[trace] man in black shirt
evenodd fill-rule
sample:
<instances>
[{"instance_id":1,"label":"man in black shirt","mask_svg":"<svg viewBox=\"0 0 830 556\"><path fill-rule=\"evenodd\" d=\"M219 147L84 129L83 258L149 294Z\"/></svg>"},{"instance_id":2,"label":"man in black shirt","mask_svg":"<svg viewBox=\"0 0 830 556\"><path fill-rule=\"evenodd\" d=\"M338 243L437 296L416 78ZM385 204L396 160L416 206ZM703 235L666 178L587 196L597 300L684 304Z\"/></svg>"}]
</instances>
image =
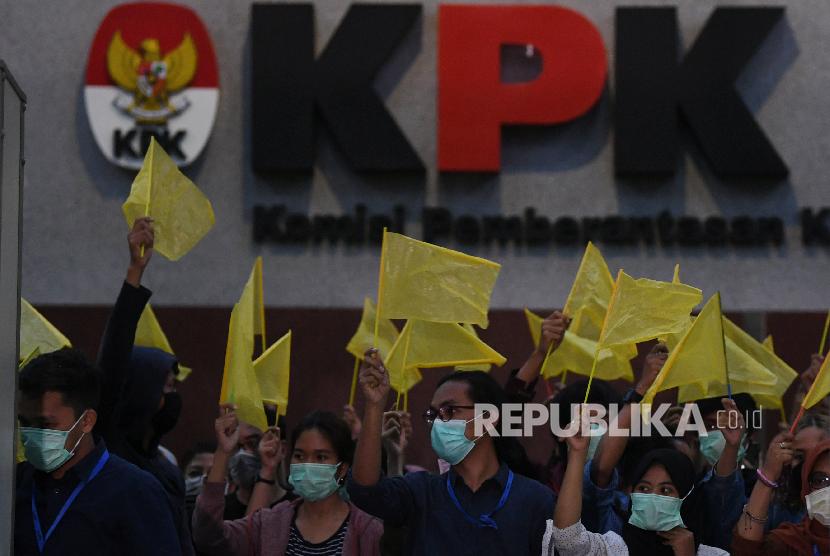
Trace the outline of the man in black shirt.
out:
<instances>
[{"instance_id":1,"label":"man in black shirt","mask_svg":"<svg viewBox=\"0 0 830 556\"><path fill-rule=\"evenodd\" d=\"M40 356L29 363L19 374L19 418L27 462L20 463L17 470L15 516L15 554L77 555L181 555L180 548L169 502L161 486L151 475L109 452L103 440L91 435L96 423L101 381L100 373L77 350L66 349Z\"/></svg>"}]
</instances>

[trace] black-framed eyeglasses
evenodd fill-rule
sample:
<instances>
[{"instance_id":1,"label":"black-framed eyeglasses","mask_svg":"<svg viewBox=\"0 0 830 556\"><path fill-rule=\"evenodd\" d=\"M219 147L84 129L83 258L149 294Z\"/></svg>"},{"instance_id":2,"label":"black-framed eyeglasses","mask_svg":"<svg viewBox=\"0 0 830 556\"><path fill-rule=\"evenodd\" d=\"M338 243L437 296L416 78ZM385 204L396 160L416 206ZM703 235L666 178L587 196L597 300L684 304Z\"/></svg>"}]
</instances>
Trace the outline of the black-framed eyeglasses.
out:
<instances>
[{"instance_id":1,"label":"black-framed eyeglasses","mask_svg":"<svg viewBox=\"0 0 830 556\"><path fill-rule=\"evenodd\" d=\"M461 409L474 409L474 406L470 405L450 405L449 404L440 406L437 410L433 407L428 408L423 414L423 418L427 424L431 424L435 421L436 417L445 422L451 420L456 410Z\"/></svg>"},{"instance_id":2,"label":"black-framed eyeglasses","mask_svg":"<svg viewBox=\"0 0 830 556\"><path fill-rule=\"evenodd\" d=\"M823 472L814 472L809 475L808 480L809 487L813 490L818 490L830 487L830 476Z\"/></svg>"}]
</instances>

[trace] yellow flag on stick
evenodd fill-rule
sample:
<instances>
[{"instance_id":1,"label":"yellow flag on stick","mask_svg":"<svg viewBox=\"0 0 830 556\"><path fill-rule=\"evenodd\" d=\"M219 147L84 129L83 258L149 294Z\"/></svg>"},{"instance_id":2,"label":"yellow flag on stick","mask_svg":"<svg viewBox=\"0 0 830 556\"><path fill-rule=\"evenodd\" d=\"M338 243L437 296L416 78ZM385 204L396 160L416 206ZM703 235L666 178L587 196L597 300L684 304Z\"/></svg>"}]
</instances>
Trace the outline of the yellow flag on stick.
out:
<instances>
[{"instance_id":1,"label":"yellow flag on stick","mask_svg":"<svg viewBox=\"0 0 830 556\"><path fill-rule=\"evenodd\" d=\"M254 368L253 359L254 326L253 303L253 288L246 287L239 301L234 307L231 314L220 403L232 403L237 405L238 418L264 431L267 427L267 420L262 402L263 398Z\"/></svg>"},{"instance_id":2,"label":"yellow flag on stick","mask_svg":"<svg viewBox=\"0 0 830 556\"><path fill-rule=\"evenodd\" d=\"M391 319L415 319L423 321L450 323L471 323L486 328L488 324L487 315L492 291L501 266L494 262L416 240L400 234L385 232L381 258L378 293L379 316Z\"/></svg>"},{"instance_id":3,"label":"yellow flag on stick","mask_svg":"<svg viewBox=\"0 0 830 556\"><path fill-rule=\"evenodd\" d=\"M254 361L254 368L260 387L263 400L277 406L277 416L286 414L288 400L290 376L291 330L280 339L272 345Z\"/></svg>"},{"instance_id":4,"label":"yellow flag on stick","mask_svg":"<svg viewBox=\"0 0 830 556\"><path fill-rule=\"evenodd\" d=\"M409 373L408 369L451 367L462 365L494 364L500 366L504 364L506 359L474 335L456 323L439 323L415 320L411 320L406 323L399 337L384 363L390 375L390 380L393 384L404 385L408 383L403 377Z\"/></svg>"},{"instance_id":5,"label":"yellow flag on stick","mask_svg":"<svg viewBox=\"0 0 830 556\"><path fill-rule=\"evenodd\" d=\"M541 373L544 378L553 378L567 371L582 375L589 376L597 349L597 342L580 336L574 333L569 329L565 334L559 347L551 353L544 363ZM630 361L637 354L635 346L633 353L621 353L608 348L600 350L594 377L606 380L624 379L630 381L634 379ZM544 319L525 308L525 314L534 344L538 347L541 337L541 326Z\"/></svg>"},{"instance_id":6,"label":"yellow flag on stick","mask_svg":"<svg viewBox=\"0 0 830 556\"><path fill-rule=\"evenodd\" d=\"M708 302L678 344L670 353L668 358L653 384L645 394L642 403L650 404L658 392L685 385L697 385L701 391L707 392L709 383L725 382L727 375L727 361L724 351L723 319L721 314L719 294L715 294Z\"/></svg>"},{"instance_id":7,"label":"yellow flag on stick","mask_svg":"<svg viewBox=\"0 0 830 556\"><path fill-rule=\"evenodd\" d=\"M813 383L804 398L801 404L803 408L808 409L819 403L830 394L830 371L828 371L828 364L830 357L825 357L824 361Z\"/></svg>"},{"instance_id":8,"label":"yellow flag on stick","mask_svg":"<svg viewBox=\"0 0 830 556\"><path fill-rule=\"evenodd\" d=\"M210 202L191 180L184 176L153 137L144 159L143 165L133 182L130 193L122 208L128 224L131 228L137 218L148 216L153 218L155 236L154 249L167 258L174 261L179 259L189 251L205 236L215 223L214 213Z\"/></svg>"},{"instance_id":9,"label":"yellow flag on stick","mask_svg":"<svg viewBox=\"0 0 830 556\"><path fill-rule=\"evenodd\" d=\"M261 340L261 346L263 353L266 348L266 343L265 312L263 286L263 275L262 256L256 258L254 265L244 288L242 297L252 304L251 313L253 332L255 336L260 336Z\"/></svg>"},{"instance_id":10,"label":"yellow flag on stick","mask_svg":"<svg viewBox=\"0 0 830 556\"><path fill-rule=\"evenodd\" d=\"M19 352L22 359L32 359L28 357L34 353L43 354L59 350L65 347L71 347L70 341L25 299L21 298L20 321Z\"/></svg>"},{"instance_id":11,"label":"yellow flag on stick","mask_svg":"<svg viewBox=\"0 0 830 556\"><path fill-rule=\"evenodd\" d=\"M572 318L569 330L582 337L595 340L599 337L604 316L611 299L614 286L614 281L606 263L600 252L590 241L586 248L563 310L564 314Z\"/></svg>"},{"instance_id":12,"label":"yellow flag on stick","mask_svg":"<svg viewBox=\"0 0 830 556\"><path fill-rule=\"evenodd\" d=\"M373 338L377 308L369 297L365 298L361 320L355 333L346 346L346 350L355 357L362 360L367 349L374 347L378 349L382 359L388 355L399 335L398 331L394 323L387 319L381 319L378 329L378 345L373 346Z\"/></svg>"},{"instance_id":13,"label":"yellow flag on stick","mask_svg":"<svg viewBox=\"0 0 830 556\"><path fill-rule=\"evenodd\" d=\"M155 348L175 356L175 354L152 309L149 303L144 308L137 325L134 343L137 346L151 348ZM185 380L193 370L178 363L179 373L176 378L180 381Z\"/></svg>"},{"instance_id":14,"label":"yellow flag on stick","mask_svg":"<svg viewBox=\"0 0 830 556\"><path fill-rule=\"evenodd\" d=\"M491 368L491 363L481 363L483 364L478 364L456 365L455 368L456 371L478 371L489 372ZM469 324L462 324L461 326L466 330L478 338L478 334L473 325Z\"/></svg>"},{"instance_id":15,"label":"yellow flag on stick","mask_svg":"<svg viewBox=\"0 0 830 556\"><path fill-rule=\"evenodd\" d=\"M681 331L688 326L689 316L692 310L702 299L702 290L683 284L675 284L642 278L636 280L620 270L616 280L612 297L598 343L600 347L611 347L617 345L638 343Z\"/></svg>"},{"instance_id":16,"label":"yellow flag on stick","mask_svg":"<svg viewBox=\"0 0 830 556\"><path fill-rule=\"evenodd\" d=\"M775 351L774 344L774 340L772 335L767 335L767 336L762 343L765 348L774 353Z\"/></svg>"}]
</instances>

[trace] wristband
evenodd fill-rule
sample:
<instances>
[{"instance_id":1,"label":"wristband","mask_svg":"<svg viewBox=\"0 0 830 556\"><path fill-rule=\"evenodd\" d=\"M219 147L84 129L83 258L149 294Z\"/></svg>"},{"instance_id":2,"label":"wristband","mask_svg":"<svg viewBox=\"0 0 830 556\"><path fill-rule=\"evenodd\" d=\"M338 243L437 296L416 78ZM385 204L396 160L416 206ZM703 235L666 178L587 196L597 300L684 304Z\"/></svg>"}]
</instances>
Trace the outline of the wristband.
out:
<instances>
[{"instance_id":1,"label":"wristband","mask_svg":"<svg viewBox=\"0 0 830 556\"><path fill-rule=\"evenodd\" d=\"M643 396L638 393L634 387L628 390L623 398L623 404L639 403L643 400Z\"/></svg>"},{"instance_id":2,"label":"wristband","mask_svg":"<svg viewBox=\"0 0 830 556\"><path fill-rule=\"evenodd\" d=\"M761 469L757 469L756 474L759 480L765 485L770 488L775 489L779 488L779 483L773 481L766 476Z\"/></svg>"},{"instance_id":3,"label":"wristband","mask_svg":"<svg viewBox=\"0 0 830 556\"><path fill-rule=\"evenodd\" d=\"M260 482L273 486L276 484L276 480L269 480L264 478L260 475L258 475L255 481L255 484Z\"/></svg>"}]
</instances>

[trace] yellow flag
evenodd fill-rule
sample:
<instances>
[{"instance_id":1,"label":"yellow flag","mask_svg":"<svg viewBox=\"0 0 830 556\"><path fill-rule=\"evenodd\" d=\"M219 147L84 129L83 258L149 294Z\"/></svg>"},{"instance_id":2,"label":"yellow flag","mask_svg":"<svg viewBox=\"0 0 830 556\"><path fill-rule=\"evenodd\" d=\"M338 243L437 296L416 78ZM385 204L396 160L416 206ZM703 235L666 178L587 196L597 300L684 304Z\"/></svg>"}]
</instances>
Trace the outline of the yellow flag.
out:
<instances>
[{"instance_id":1,"label":"yellow flag","mask_svg":"<svg viewBox=\"0 0 830 556\"><path fill-rule=\"evenodd\" d=\"M543 366L541 373L544 378L551 378L561 375L563 371L567 371L586 376L590 374L597 348L597 342L580 336L574 333L569 329L565 334L559 347L550 354ZM630 361L637 354L636 351L621 353L608 348L600 350L595 374L596 378L607 380L624 379L630 381L634 379ZM525 314L534 344L538 347L541 337L541 326L544 319L525 308Z\"/></svg>"},{"instance_id":2,"label":"yellow flag","mask_svg":"<svg viewBox=\"0 0 830 556\"><path fill-rule=\"evenodd\" d=\"M364 301L363 312L358 328L346 346L346 350L355 357L362 360L367 349L373 347L376 313L376 306L368 296ZM388 355L399 335L396 325L387 319L381 319L378 329L378 345L374 346L378 349L382 359Z\"/></svg>"},{"instance_id":3,"label":"yellow flag","mask_svg":"<svg viewBox=\"0 0 830 556\"><path fill-rule=\"evenodd\" d=\"M733 393L749 393L761 406L769 408L782 408L782 397L797 375L794 370L730 320L723 316L723 326L729 377ZM724 377L717 377L704 385L694 384L681 387L678 392L678 400L682 403L708 397L727 395L728 389Z\"/></svg>"},{"instance_id":4,"label":"yellow flag","mask_svg":"<svg viewBox=\"0 0 830 556\"><path fill-rule=\"evenodd\" d=\"M43 354L52 352L67 347L71 347L70 341L25 299L21 298L20 321L19 352L22 359L30 359L30 355L34 353Z\"/></svg>"},{"instance_id":5,"label":"yellow flag","mask_svg":"<svg viewBox=\"0 0 830 556\"><path fill-rule=\"evenodd\" d=\"M133 182L130 193L122 208L128 224L131 228L137 218L148 216L152 217L155 235L154 249L167 258L173 261L178 260L194 247L208 232L215 223L214 213L210 202L191 180L183 175L153 137L141 168Z\"/></svg>"},{"instance_id":6,"label":"yellow flag","mask_svg":"<svg viewBox=\"0 0 830 556\"><path fill-rule=\"evenodd\" d=\"M291 330L279 340L272 345L254 361L254 368L261 390L263 401L277 405L278 415L285 415L288 403L290 375Z\"/></svg>"},{"instance_id":7,"label":"yellow flag","mask_svg":"<svg viewBox=\"0 0 830 556\"><path fill-rule=\"evenodd\" d=\"M152 309L149 303L144 308L137 325L134 344L140 347L155 348L175 356L175 354ZM185 380L193 370L178 363L179 373L176 378L180 381Z\"/></svg>"},{"instance_id":8,"label":"yellow flag","mask_svg":"<svg viewBox=\"0 0 830 556\"><path fill-rule=\"evenodd\" d=\"M614 285L614 281L606 263L600 252L590 241L586 248L563 310L564 314L572 318L570 330L582 337L596 340L599 336L604 316L611 299Z\"/></svg>"},{"instance_id":9,"label":"yellow flag","mask_svg":"<svg viewBox=\"0 0 830 556\"><path fill-rule=\"evenodd\" d=\"M828 371L828 361L830 361L830 356L826 356L824 361L813 383L804 398L801 404L806 410L821 402L824 398L830 394L830 371Z\"/></svg>"},{"instance_id":10,"label":"yellow flag","mask_svg":"<svg viewBox=\"0 0 830 556\"><path fill-rule=\"evenodd\" d=\"M455 371L478 371L489 372L491 368L491 364L487 363L482 364L477 364L459 365L455 366ZM473 325L469 324L462 324L461 326L466 330L478 338L478 334Z\"/></svg>"},{"instance_id":11,"label":"yellow flag","mask_svg":"<svg viewBox=\"0 0 830 556\"><path fill-rule=\"evenodd\" d=\"M763 342L763 346L770 351L774 353L775 351L774 344L774 340L772 335L767 335Z\"/></svg>"},{"instance_id":12,"label":"yellow flag","mask_svg":"<svg viewBox=\"0 0 830 556\"><path fill-rule=\"evenodd\" d=\"M267 427L267 420L262 402L263 398L254 369L253 358L253 290L246 288L238 303L233 308L230 321L220 402L237 404L237 414L240 420L250 424L264 431Z\"/></svg>"},{"instance_id":13,"label":"yellow flag","mask_svg":"<svg viewBox=\"0 0 830 556\"><path fill-rule=\"evenodd\" d=\"M423 379L422 373L417 368L411 367L407 367L403 372L390 373L390 387L397 392L402 394L409 391Z\"/></svg>"},{"instance_id":14,"label":"yellow flag","mask_svg":"<svg viewBox=\"0 0 830 556\"><path fill-rule=\"evenodd\" d=\"M657 338L669 333L679 332L687 325L691 311L700 301L702 297L701 290L682 284L675 284L642 278L635 280L620 270L615 283L614 290L599 340L599 346L604 347L626 344L632 344Z\"/></svg>"},{"instance_id":15,"label":"yellow flag","mask_svg":"<svg viewBox=\"0 0 830 556\"><path fill-rule=\"evenodd\" d=\"M463 365L493 364L500 366L504 364L506 359L474 335L456 323L439 323L415 320L411 320L406 323L399 337L384 363L390 375L390 383L401 385L406 382L402 377L408 373L408 368L428 368L451 367Z\"/></svg>"},{"instance_id":16,"label":"yellow flag","mask_svg":"<svg viewBox=\"0 0 830 556\"><path fill-rule=\"evenodd\" d=\"M650 404L658 392L685 385L698 385L702 391L707 391L709 382L724 382L727 375L727 362L723 346L723 322L721 314L719 294L715 294L707 303L692 325L675 348L671 351L667 360L653 384L645 394L642 403Z\"/></svg>"},{"instance_id":17,"label":"yellow flag","mask_svg":"<svg viewBox=\"0 0 830 556\"><path fill-rule=\"evenodd\" d=\"M264 353L266 346L265 311L263 287L263 277L262 256L256 257L256 259L243 291L243 298L247 300L251 305L251 316L254 336L260 336L261 340L261 348Z\"/></svg>"},{"instance_id":18,"label":"yellow flag","mask_svg":"<svg viewBox=\"0 0 830 556\"><path fill-rule=\"evenodd\" d=\"M385 233L382 251L378 295L380 316L391 319L415 319L426 321L449 323L471 323L486 328L488 324L487 315L492 291L501 266L494 262L412 239L401 234Z\"/></svg>"}]
</instances>

